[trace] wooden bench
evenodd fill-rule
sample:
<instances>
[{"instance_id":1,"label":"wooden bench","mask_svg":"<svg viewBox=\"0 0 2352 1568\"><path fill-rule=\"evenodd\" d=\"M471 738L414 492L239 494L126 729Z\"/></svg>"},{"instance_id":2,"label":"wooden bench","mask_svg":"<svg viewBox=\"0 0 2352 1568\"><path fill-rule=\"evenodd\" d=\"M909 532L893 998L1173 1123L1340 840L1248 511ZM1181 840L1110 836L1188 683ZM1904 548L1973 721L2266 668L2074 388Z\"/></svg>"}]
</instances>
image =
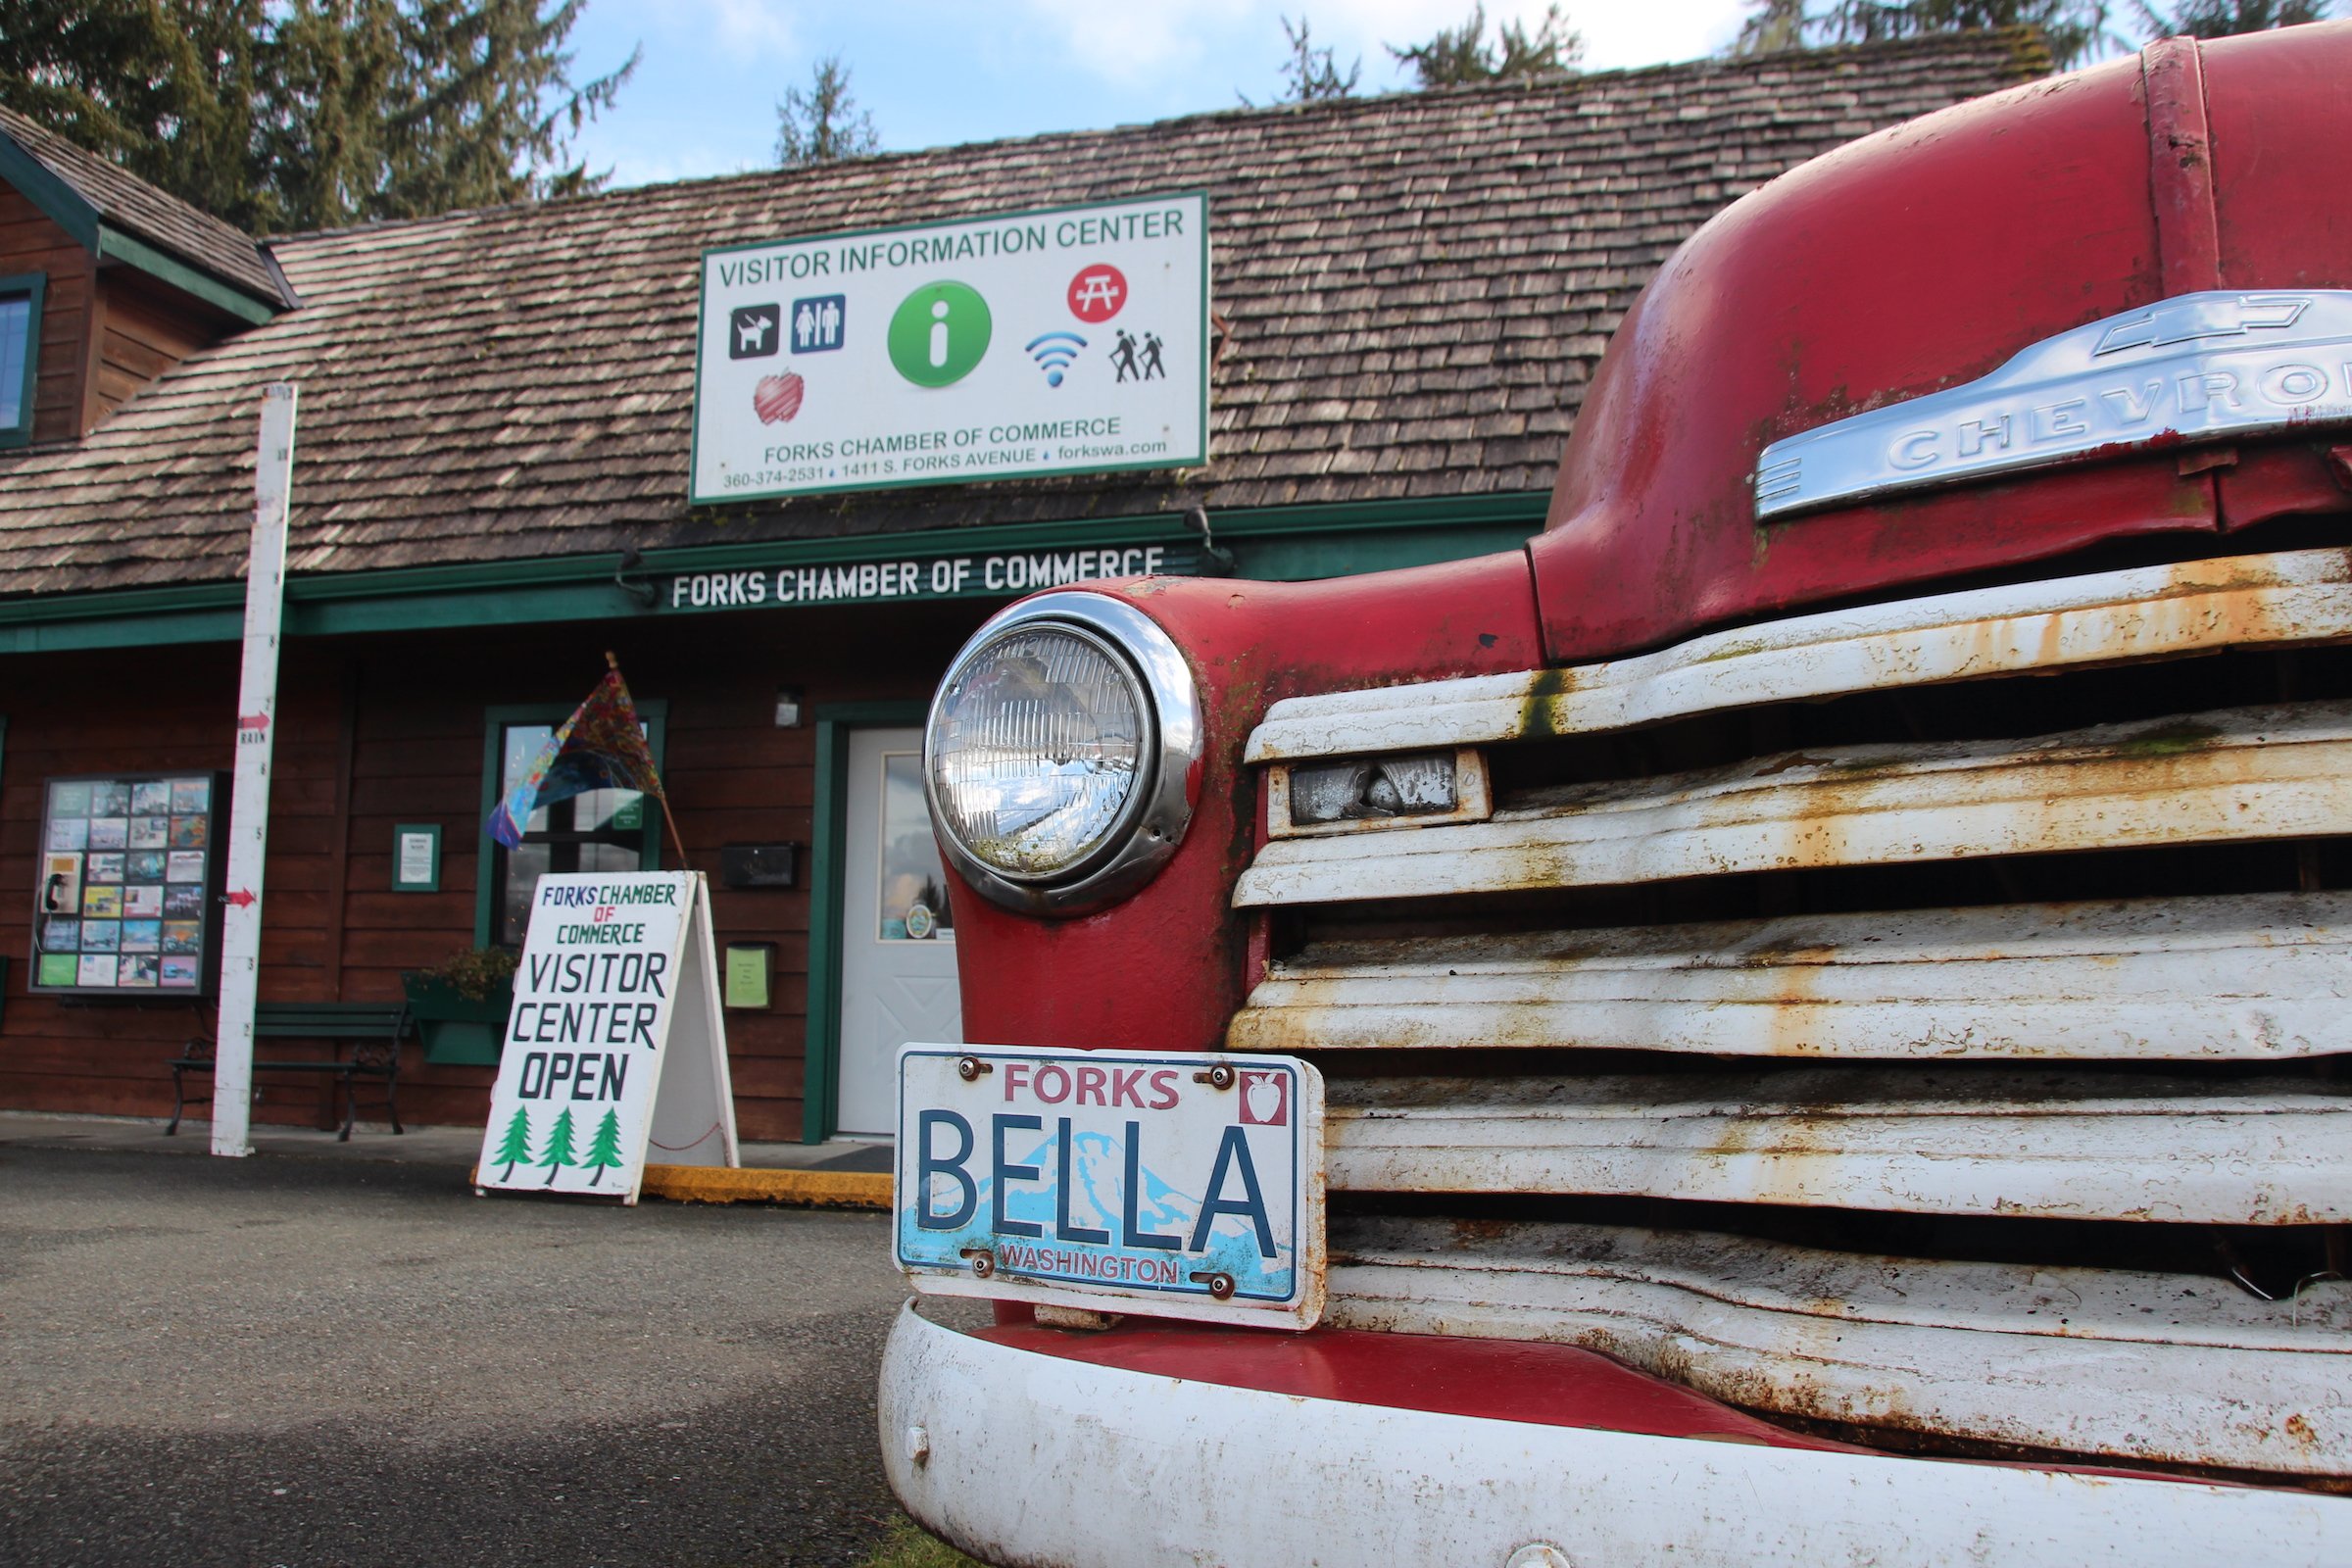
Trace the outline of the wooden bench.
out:
<instances>
[{"instance_id":1,"label":"wooden bench","mask_svg":"<svg viewBox=\"0 0 2352 1568\"><path fill-rule=\"evenodd\" d=\"M363 1076L383 1081L392 1132L404 1133L395 1102L401 1045L413 1028L406 1004L262 1003L256 1007L254 1072L296 1072L333 1075L343 1082L347 1112L338 1141L349 1141L356 1118L356 1081ZM184 1106L184 1074L212 1074L217 1062L217 1043L210 1038L190 1039L181 1055L172 1060L176 1107L165 1134L175 1134ZM332 1043L331 1058L283 1059L262 1054L264 1043L289 1040ZM353 1048L347 1059L341 1048L347 1043Z\"/></svg>"}]
</instances>

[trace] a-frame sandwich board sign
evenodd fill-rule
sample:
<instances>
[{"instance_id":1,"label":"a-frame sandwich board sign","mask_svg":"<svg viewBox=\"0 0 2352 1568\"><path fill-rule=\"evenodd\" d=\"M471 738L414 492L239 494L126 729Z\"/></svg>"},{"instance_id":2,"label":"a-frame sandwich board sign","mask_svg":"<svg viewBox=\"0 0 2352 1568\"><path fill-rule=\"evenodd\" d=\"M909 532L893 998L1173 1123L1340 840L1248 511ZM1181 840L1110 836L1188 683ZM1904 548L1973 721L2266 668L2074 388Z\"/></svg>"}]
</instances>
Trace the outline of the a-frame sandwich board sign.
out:
<instances>
[{"instance_id":1,"label":"a-frame sandwich board sign","mask_svg":"<svg viewBox=\"0 0 2352 1568\"><path fill-rule=\"evenodd\" d=\"M736 1166L739 1155L706 879L699 871L617 874L547 874L537 881L476 1180L477 1190L517 1190L637 1200L650 1151L660 1163Z\"/></svg>"}]
</instances>

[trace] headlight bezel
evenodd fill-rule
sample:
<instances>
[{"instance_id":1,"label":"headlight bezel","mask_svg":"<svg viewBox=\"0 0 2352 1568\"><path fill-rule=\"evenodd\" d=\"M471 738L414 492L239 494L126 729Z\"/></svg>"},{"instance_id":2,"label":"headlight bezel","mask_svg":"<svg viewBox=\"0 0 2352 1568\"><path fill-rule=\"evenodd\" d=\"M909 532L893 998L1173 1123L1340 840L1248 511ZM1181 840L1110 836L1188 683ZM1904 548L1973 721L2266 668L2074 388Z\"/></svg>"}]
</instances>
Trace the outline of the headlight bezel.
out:
<instances>
[{"instance_id":1,"label":"headlight bezel","mask_svg":"<svg viewBox=\"0 0 2352 1568\"><path fill-rule=\"evenodd\" d=\"M1021 913L1058 917L1088 913L1125 897L1152 877L1175 853L1190 826L1203 743L1200 703L1191 672L1175 643L1155 621L1126 602L1098 592L1048 592L992 616L959 650L930 701L923 733L923 779L927 805L942 853L963 881L997 905ZM939 798L936 750L943 704L978 659L1000 640L1020 630L1066 629L1109 655L1135 683L1145 731L1136 783L1111 831L1088 855L1055 871L1017 873L1004 871L972 855L952 831Z\"/></svg>"}]
</instances>

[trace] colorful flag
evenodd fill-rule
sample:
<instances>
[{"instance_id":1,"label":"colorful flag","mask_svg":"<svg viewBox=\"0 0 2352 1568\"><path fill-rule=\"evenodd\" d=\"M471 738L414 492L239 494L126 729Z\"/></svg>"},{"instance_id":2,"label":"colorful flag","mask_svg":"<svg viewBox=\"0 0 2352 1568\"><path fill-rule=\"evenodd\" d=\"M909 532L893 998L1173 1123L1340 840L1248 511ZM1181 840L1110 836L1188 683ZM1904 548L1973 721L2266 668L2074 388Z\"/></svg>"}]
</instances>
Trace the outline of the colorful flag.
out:
<instances>
[{"instance_id":1,"label":"colorful flag","mask_svg":"<svg viewBox=\"0 0 2352 1568\"><path fill-rule=\"evenodd\" d=\"M597 688L553 734L525 773L490 814L484 827L494 840L511 849L520 847L527 822L536 808L597 788L632 789L667 802L626 684L616 668L609 671Z\"/></svg>"}]
</instances>

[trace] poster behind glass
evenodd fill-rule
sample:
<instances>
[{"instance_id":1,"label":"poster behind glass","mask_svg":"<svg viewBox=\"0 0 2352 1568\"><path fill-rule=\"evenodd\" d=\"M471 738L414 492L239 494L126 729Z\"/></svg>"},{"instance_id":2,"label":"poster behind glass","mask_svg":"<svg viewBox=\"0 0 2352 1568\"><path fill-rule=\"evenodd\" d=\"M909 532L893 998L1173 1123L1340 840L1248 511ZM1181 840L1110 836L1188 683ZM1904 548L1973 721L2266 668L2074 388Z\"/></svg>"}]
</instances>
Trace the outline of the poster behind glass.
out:
<instances>
[{"instance_id":1,"label":"poster behind glass","mask_svg":"<svg viewBox=\"0 0 2352 1568\"><path fill-rule=\"evenodd\" d=\"M216 987L222 854L219 826L225 821L227 775L214 772L171 771L50 778L45 783L33 903L31 991L87 997L210 996Z\"/></svg>"},{"instance_id":2,"label":"poster behind glass","mask_svg":"<svg viewBox=\"0 0 2352 1568\"><path fill-rule=\"evenodd\" d=\"M549 873L595 872L632 873L645 868L644 836L646 805L639 791L596 788L535 808L524 825L525 843L504 854L495 942L519 950L527 933L531 904L539 876ZM506 726L502 740L501 798L512 793L553 735L553 724L515 723Z\"/></svg>"}]
</instances>

